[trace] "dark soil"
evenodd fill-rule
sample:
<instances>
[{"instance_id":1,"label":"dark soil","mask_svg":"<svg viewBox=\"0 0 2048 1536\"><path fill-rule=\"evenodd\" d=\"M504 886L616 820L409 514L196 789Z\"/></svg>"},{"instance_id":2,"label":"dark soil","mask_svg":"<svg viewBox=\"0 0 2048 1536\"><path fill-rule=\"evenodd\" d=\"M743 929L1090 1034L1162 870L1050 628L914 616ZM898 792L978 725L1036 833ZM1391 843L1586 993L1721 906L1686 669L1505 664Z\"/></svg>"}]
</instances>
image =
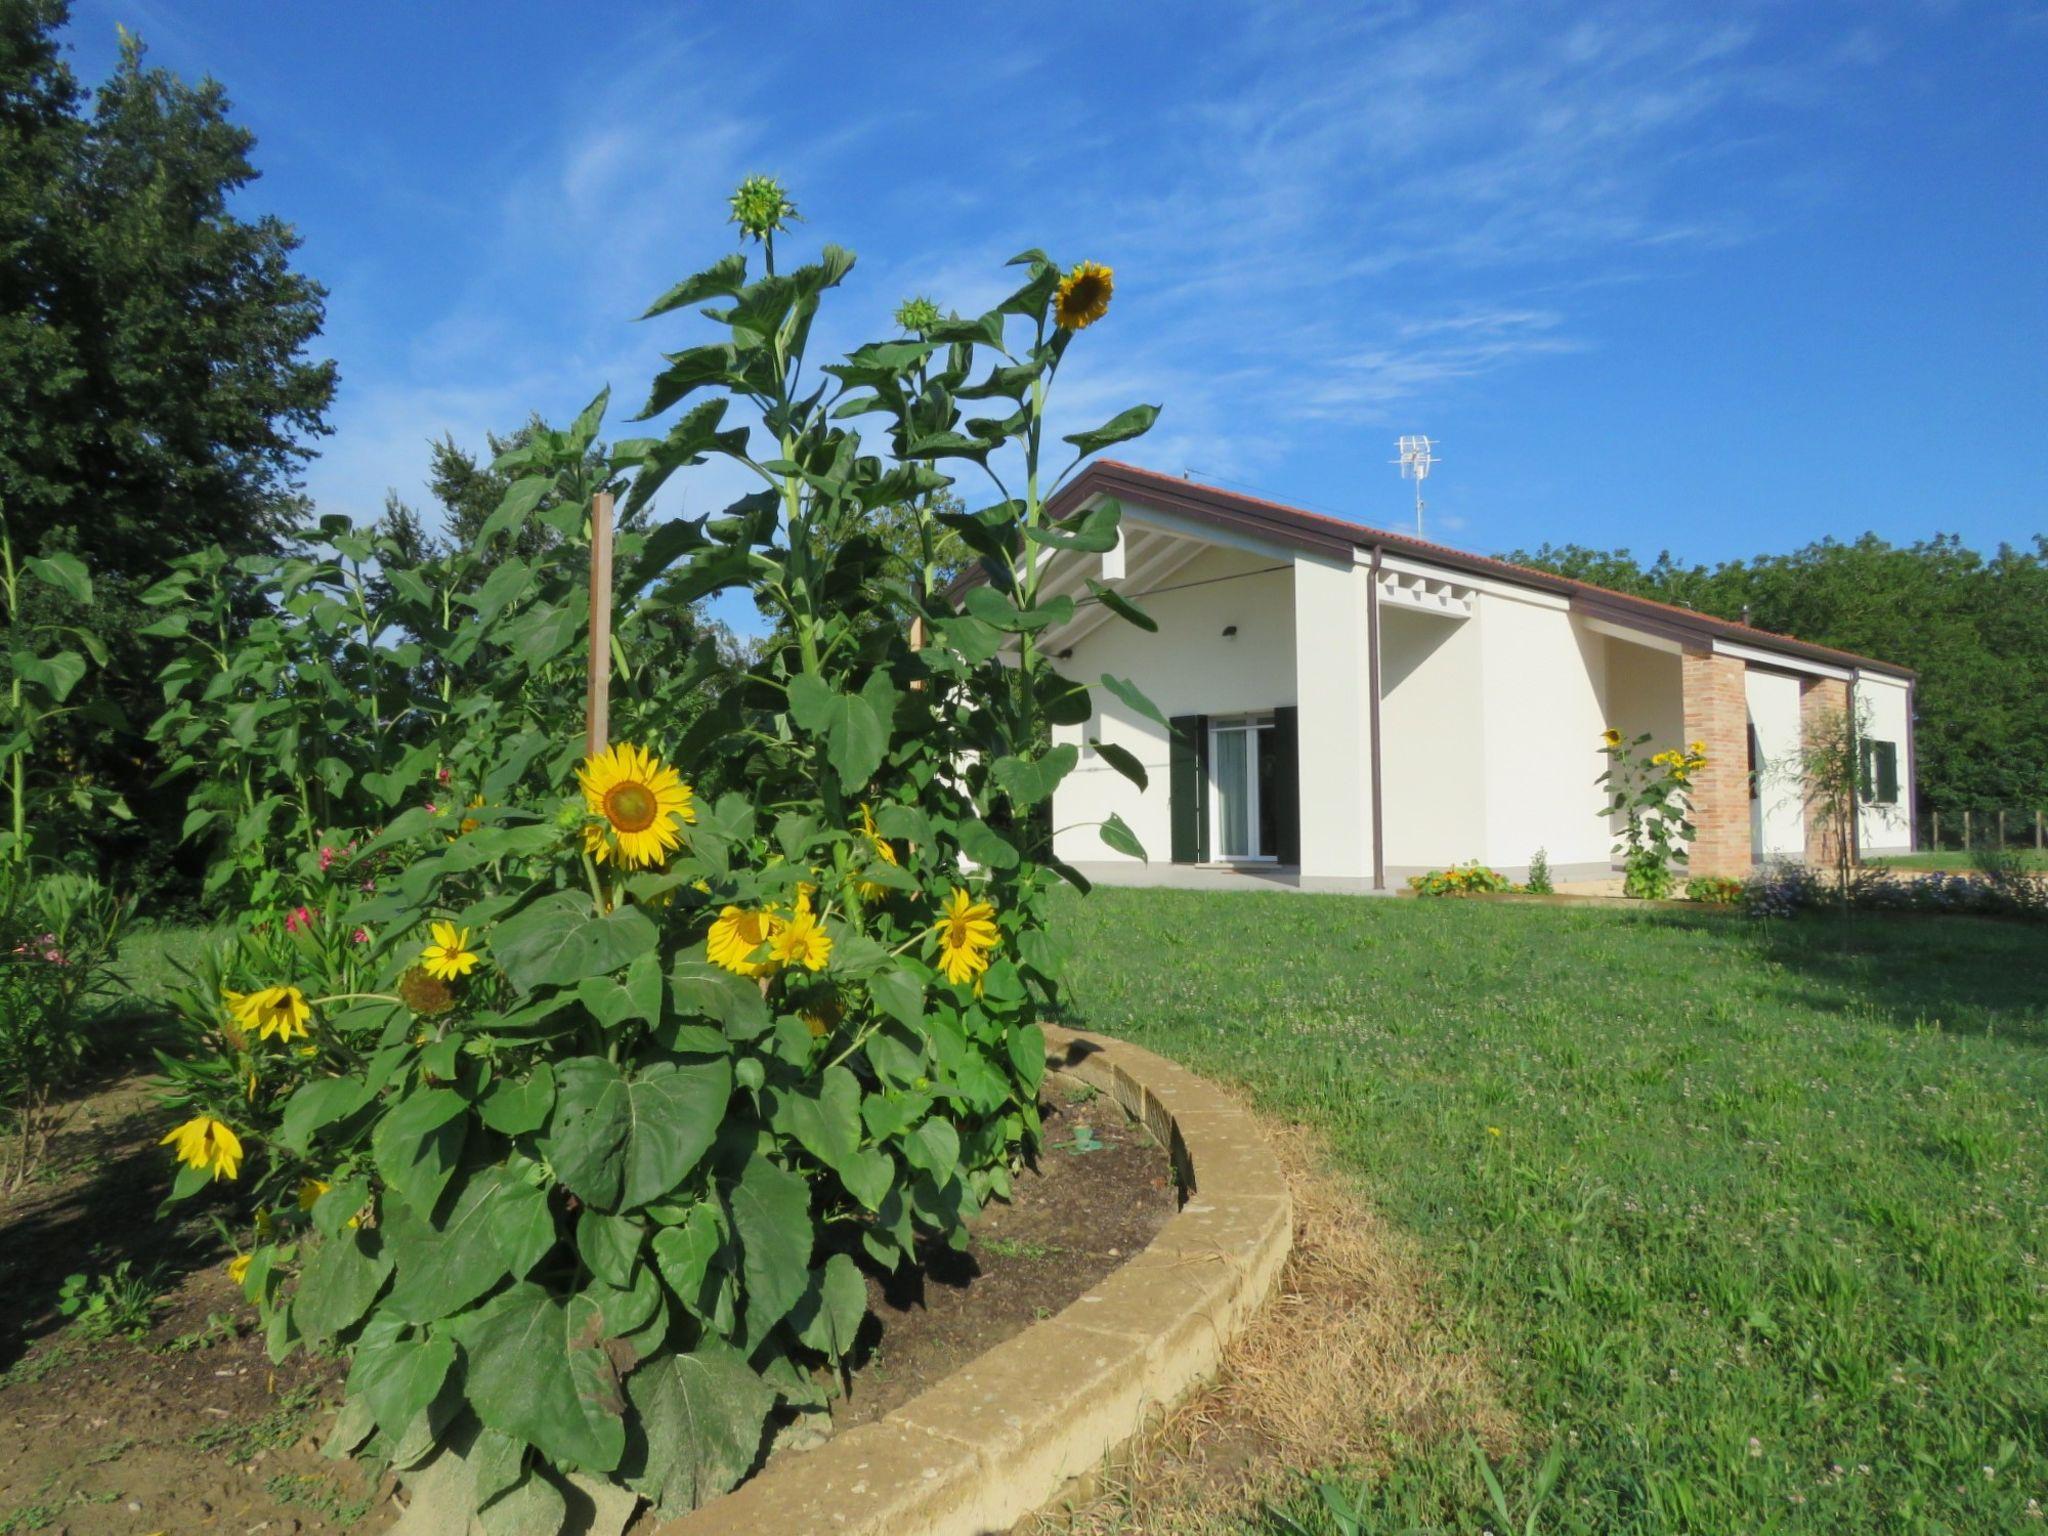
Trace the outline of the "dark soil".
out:
<instances>
[{"instance_id":1,"label":"dark soil","mask_svg":"<svg viewBox=\"0 0 2048 1536\"><path fill-rule=\"evenodd\" d=\"M251 1310L223 1272L230 1251L202 1209L181 1219L157 1219L154 1211L169 1186L160 1136L165 1118L145 1080L129 1077L84 1097L54 1142L39 1177L0 1204L0 1478L0 1533L63 1532L70 1536L132 1536L161 1531L340 1533L357 1527L373 1497L360 1472L319 1457L316 1443L346 1372L340 1362L296 1357L281 1367L269 1365ZM139 1293L156 1298L137 1318L141 1338L95 1336L63 1316L56 1305L67 1275L111 1276L124 1261Z\"/></svg>"},{"instance_id":2,"label":"dark soil","mask_svg":"<svg viewBox=\"0 0 2048 1536\"><path fill-rule=\"evenodd\" d=\"M976 1356L1064 1308L1149 1242L1177 1208L1178 1197L1164 1153L1115 1103L1065 1074L1053 1074L1044 1086L1044 1135L1036 1166L1017 1177L1010 1203L994 1202L974 1225L968 1251L935 1253L922 1271L885 1284L870 1276L869 1351L855 1368L849 1393L834 1405L834 1426L844 1428L881 1417ZM1086 1127L1101 1149L1085 1153L1071 1150L1080 1127Z\"/></svg>"},{"instance_id":3,"label":"dark soil","mask_svg":"<svg viewBox=\"0 0 2048 1536\"><path fill-rule=\"evenodd\" d=\"M347 1370L342 1362L298 1356L273 1368L248 1307L223 1271L231 1251L204 1210L159 1221L155 1209L166 1187L161 1114L144 1079L127 1078L86 1096L53 1146L41 1178L0 1203L0 1533L63 1532L70 1536L142 1536L159 1530L328 1534L382 1526L395 1510L356 1468L327 1461L317 1449ZM835 1428L878 1418L975 1356L1062 1308L1148 1242L1177 1207L1165 1155L1117 1107L1070 1078L1054 1074L1045 1087L1045 1137L1036 1164L1016 1178L1013 1201L993 1203L975 1225L967 1252L939 1251L919 1273L868 1285L873 1312L849 1391L834 1403ZM124 1260L155 1296L136 1338L91 1336L57 1307L67 1275L110 1276Z\"/></svg>"}]
</instances>

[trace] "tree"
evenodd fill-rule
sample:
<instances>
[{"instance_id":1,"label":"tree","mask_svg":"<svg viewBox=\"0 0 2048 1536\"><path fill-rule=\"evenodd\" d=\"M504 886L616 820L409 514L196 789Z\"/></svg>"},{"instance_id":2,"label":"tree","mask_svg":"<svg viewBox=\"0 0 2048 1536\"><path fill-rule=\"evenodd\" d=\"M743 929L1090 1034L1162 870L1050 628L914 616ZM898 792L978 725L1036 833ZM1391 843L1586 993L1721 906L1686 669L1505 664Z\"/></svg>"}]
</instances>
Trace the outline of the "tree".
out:
<instances>
[{"instance_id":1,"label":"tree","mask_svg":"<svg viewBox=\"0 0 2048 1536\"><path fill-rule=\"evenodd\" d=\"M95 634L107 654L72 702L46 760L65 764L72 800L124 795L145 821L125 834L87 817L102 853L162 849L175 843L175 827L149 821L162 799L144 794L161 764L138 730L160 701L154 678L166 654L136 596L180 553L215 543L235 555L278 550L306 520L298 473L326 426L336 369L306 354L323 321L324 290L292 267L298 237L275 217L241 218L229 202L255 179L251 133L231 121L225 91L210 79L195 86L145 65L142 44L123 32L119 62L107 80L88 94L62 59L56 37L68 18L67 0L0 0L0 498L18 561L83 556L93 575L89 592L39 583L20 589L0 658L0 687L12 687L13 656L30 650L21 636L57 625Z\"/></svg>"}]
</instances>

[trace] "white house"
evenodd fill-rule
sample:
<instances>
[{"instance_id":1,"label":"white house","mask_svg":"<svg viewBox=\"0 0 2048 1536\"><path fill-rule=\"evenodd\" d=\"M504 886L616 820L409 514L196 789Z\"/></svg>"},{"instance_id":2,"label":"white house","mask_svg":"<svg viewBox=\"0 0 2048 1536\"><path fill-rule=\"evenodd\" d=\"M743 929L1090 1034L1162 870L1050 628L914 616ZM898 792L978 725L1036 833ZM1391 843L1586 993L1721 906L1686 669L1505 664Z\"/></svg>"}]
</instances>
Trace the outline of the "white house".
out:
<instances>
[{"instance_id":1,"label":"white house","mask_svg":"<svg viewBox=\"0 0 2048 1536\"><path fill-rule=\"evenodd\" d=\"M1560 878L1606 874L1612 866L1613 830L1602 814L1600 735L1609 726L1671 746L1704 740L1709 761L1696 786L1691 872L1740 875L1763 859L1817 857L1822 837L1789 768L1806 722L1856 701L1873 790L1854 822L1861 853L1912 847L1913 672L1903 668L1419 540L1105 460L1067 486L1050 510L1065 519L1108 497L1123 506L1119 545L1106 554L1055 554L1044 590L1076 595L1076 616L1041 642L1066 674L1093 686L1097 715L1086 726L1055 729L1082 754L1053 801L1057 856L1094 876L1143 881L1165 864L1240 867L1323 890L1398 887L1408 874L1474 859L1519 876L1540 847ZM1156 634L1122 621L1088 594L1091 577L1133 600L1158 622ZM1096 826L1115 812L1148 850L1150 868L1105 847ZM1172 733L1099 685L1104 674L1134 682L1175 724ZM1149 775L1142 791L1095 750L1097 740L1126 748Z\"/></svg>"}]
</instances>

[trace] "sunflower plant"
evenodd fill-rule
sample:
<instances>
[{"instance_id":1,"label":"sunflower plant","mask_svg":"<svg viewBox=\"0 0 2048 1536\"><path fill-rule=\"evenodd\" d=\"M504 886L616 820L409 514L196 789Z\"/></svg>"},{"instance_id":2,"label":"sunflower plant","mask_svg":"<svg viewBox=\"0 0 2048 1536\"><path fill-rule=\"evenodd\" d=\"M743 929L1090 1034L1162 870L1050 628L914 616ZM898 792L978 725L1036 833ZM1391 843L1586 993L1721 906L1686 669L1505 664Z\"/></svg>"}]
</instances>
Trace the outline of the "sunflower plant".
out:
<instances>
[{"instance_id":1,"label":"sunflower plant","mask_svg":"<svg viewBox=\"0 0 2048 1536\"><path fill-rule=\"evenodd\" d=\"M244 725L239 773L198 772L196 808L242 819L277 797L246 849L241 887L264 895L183 996L195 1046L174 1060L176 1194L243 1190L258 1216L238 1273L275 1351L340 1348L352 1362L334 1447L388 1466L492 1530L556 1528L580 1485L625 1487L672 1515L721 1493L757 1465L779 1422L820 1408L855 1355L866 1281L952 1244L1036 1145L1044 1043L1036 1021L1058 999L1064 952L1046 922L1059 867L1044 809L1076 753L1047 745L1050 724L1089 718L1090 689L1052 669L1038 637L1074 614L1075 598L1042 593L1045 553L1110 549L1120 514L1113 504L1055 523L1046 498L1091 452L1145 432L1157 409L1140 405L1093 430L1050 437L1047 402L1075 339L1110 311L1112 273L1027 251L1001 304L806 366L813 322L854 261L832 245L788 272L774 263L793 205L750 183L741 221L763 264L738 251L676 285L648 311L665 328L692 312L710 334L670 353L641 414L651 435L617 446L601 484L512 491L486 537L548 515L565 535L545 562L466 590L442 571L382 571L392 602L355 601L346 563L274 573L256 643L300 658L306 672L269 675L202 633L164 730L198 754L212 695L298 725L295 737ZM755 483L719 515L660 523L621 551L611 739L583 748L581 638L589 491L615 491L629 519L668 481L716 458ZM743 671L664 655L661 614L725 591L749 594L775 626ZM947 534L975 552L976 580L941 586L932 553ZM955 475L972 475L991 499L978 512L950 511ZM346 826L334 814L366 778L372 799ZM1098 588L1090 600L1149 625L1125 598ZM1128 682L1103 680L1134 706L1158 714ZM885 514L916 537L876 538ZM373 738L339 744L330 719Z\"/></svg>"},{"instance_id":2,"label":"sunflower plant","mask_svg":"<svg viewBox=\"0 0 2048 1536\"><path fill-rule=\"evenodd\" d=\"M1628 740L1618 728L1604 731L1600 749L1609 766L1595 781L1609 792L1602 816L1622 818L1616 849L1624 861L1624 895L1645 899L1669 899L1677 883L1673 866L1687 862L1687 847L1696 830L1691 818L1691 783L1707 760L1704 743L1696 741L1683 748L1644 753L1652 738L1648 732Z\"/></svg>"}]
</instances>

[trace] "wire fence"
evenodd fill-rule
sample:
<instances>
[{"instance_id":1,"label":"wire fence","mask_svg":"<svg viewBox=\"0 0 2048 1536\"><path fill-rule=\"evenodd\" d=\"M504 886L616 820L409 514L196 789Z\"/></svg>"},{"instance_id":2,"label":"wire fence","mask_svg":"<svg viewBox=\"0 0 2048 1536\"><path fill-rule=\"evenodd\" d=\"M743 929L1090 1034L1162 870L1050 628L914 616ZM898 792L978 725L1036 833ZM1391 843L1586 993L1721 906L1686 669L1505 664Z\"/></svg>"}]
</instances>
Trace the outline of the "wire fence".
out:
<instances>
[{"instance_id":1,"label":"wire fence","mask_svg":"<svg viewBox=\"0 0 2048 1536\"><path fill-rule=\"evenodd\" d=\"M1958 808L1923 811L1918 829L1918 846L1927 851L1991 849L2029 849L2048 852L2048 810L2038 808Z\"/></svg>"}]
</instances>

